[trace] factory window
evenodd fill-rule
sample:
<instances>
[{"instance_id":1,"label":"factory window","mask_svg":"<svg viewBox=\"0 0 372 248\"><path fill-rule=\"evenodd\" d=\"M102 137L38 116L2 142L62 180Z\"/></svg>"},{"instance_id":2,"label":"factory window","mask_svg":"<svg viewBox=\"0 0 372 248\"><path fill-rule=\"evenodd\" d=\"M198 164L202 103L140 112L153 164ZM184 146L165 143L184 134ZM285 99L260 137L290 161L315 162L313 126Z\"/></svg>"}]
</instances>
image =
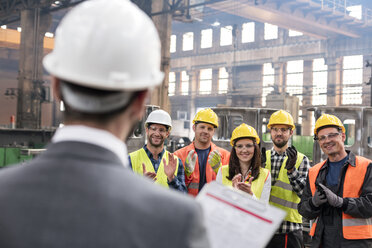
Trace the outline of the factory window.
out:
<instances>
[{"instance_id":1,"label":"factory window","mask_svg":"<svg viewBox=\"0 0 372 248\"><path fill-rule=\"evenodd\" d=\"M60 106L59 107L61 108L59 108L61 112L65 111L65 109L64 102L62 101L60 101Z\"/></svg>"},{"instance_id":2,"label":"factory window","mask_svg":"<svg viewBox=\"0 0 372 248\"><path fill-rule=\"evenodd\" d=\"M201 48L208 48L212 47L212 43L213 31L212 29L206 29L201 31Z\"/></svg>"},{"instance_id":3,"label":"factory window","mask_svg":"<svg viewBox=\"0 0 372 248\"><path fill-rule=\"evenodd\" d=\"M289 35L288 33L289 37L301 36L304 34L301 32L289 29Z\"/></svg>"},{"instance_id":4,"label":"factory window","mask_svg":"<svg viewBox=\"0 0 372 248\"><path fill-rule=\"evenodd\" d=\"M54 34L50 32L46 32L45 35L45 37L52 38L54 37Z\"/></svg>"},{"instance_id":5,"label":"factory window","mask_svg":"<svg viewBox=\"0 0 372 248\"><path fill-rule=\"evenodd\" d=\"M342 82L343 86L342 91L342 104L362 104L362 94L363 72L363 55L357 55L355 56L345 56L343 59L343 78Z\"/></svg>"},{"instance_id":6,"label":"factory window","mask_svg":"<svg viewBox=\"0 0 372 248\"><path fill-rule=\"evenodd\" d=\"M362 19L362 6L360 5L353 5L355 6L350 6L346 8L347 11L349 16L353 17L360 20Z\"/></svg>"},{"instance_id":7,"label":"factory window","mask_svg":"<svg viewBox=\"0 0 372 248\"><path fill-rule=\"evenodd\" d=\"M183 51L188 51L193 50L193 39L194 35L193 32L188 32L184 34L183 35Z\"/></svg>"},{"instance_id":8,"label":"factory window","mask_svg":"<svg viewBox=\"0 0 372 248\"><path fill-rule=\"evenodd\" d=\"M225 67L223 67L219 69L218 89L218 93L221 94L226 94L228 89L228 80L229 76L228 72L227 72Z\"/></svg>"},{"instance_id":9,"label":"factory window","mask_svg":"<svg viewBox=\"0 0 372 248\"><path fill-rule=\"evenodd\" d=\"M220 46L224 46L231 45L232 43L232 26L223 26L225 27L221 27L220 32Z\"/></svg>"},{"instance_id":10,"label":"factory window","mask_svg":"<svg viewBox=\"0 0 372 248\"><path fill-rule=\"evenodd\" d=\"M278 26L267 23L265 23L264 26L264 39L266 40L277 39L278 37Z\"/></svg>"},{"instance_id":11,"label":"factory window","mask_svg":"<svg viewBox=\"0 0 372 248\"><path fill-rule=\"evenodd\" d=\"M209 94L211 93L212 85L212 69L204 69L200 70L200 76L199 89L199 93L202 94Z\"/></svg>"},{"instance_id":12,"label":"factory window","mask_svg":"<svg viewBox=\"0 0 372 248\"><path fill-rule=\"evenodd\" d=\"M244 23L242 26L242 43L254 42L255 40L255 23L253 22L247 22L249 23Z\"/></svg>"},{"instance_id":13,"label":"factory window","mask_svg":"<svg viewBox=\"0 0 372 248\"><path fill-rule=\"evenodd\" d=\"M171 96L175 95L176 78L175 72L169 72L169 80L168 91L168 95Z\"/></svg>"},{"instance_id":14,"label":"factory window","mask_svg":"<svg viewBox=\"0 0 372 248\"><path fill-rule=\"evenodd\" d=\"M171 35L170 40L170 53L175 53L176 51L176 35Z\"/></svg>"},{"instance_id":15,"label":"factory window","mask_svg":"<svg viewBox=\"0 0 372 248\"><path fill-rule=\"evenodd\" d=\"M303 92L303 60L298 60L296 61L288 61L287 63L286 92L290 94L290 95L294 95L298 97L299 99L299 106L302 106ZM302 114L302 110L299 110L299 116L303 115ZM302 121L302 118L298 119L299 123L303 122Z\"/></svg>"},{"instance_id":16,"label":"factory window","mask_svg":"<svg viewBox=\"0 0 372 248\"><path fill-rule=\"evenodd\" d=\"M262 106L266 106L266 96L271 93L274 89L274 87L273 89L275 77L274 79L275 73L275 71L271 63L267 63L263 64L263 82L262 101Z\"/></svg>"},{"instance_id":17,"label":"factory window","mask_svg":"<svg viewBox=\"0 0 372 248\"><path fill-rule=\"evenodd\" d=\"M184 95L188 95L189 93L189 77L186 72L187 71L182 71L181 76L181 94Z\"/></svg>"},{"instance_id":18,"label":"factory window","mask_svg":"<svg viewBox=\"0 0 372 248\"><path fill-rule=\"evenodd\" d=\"M327 101L327 78L328 74L327 69L328 69L323 58L319 58L321 59L314 59L313 62L313 89L312 104L315 105L326 105Z\"/></svg>"}]
</instances>

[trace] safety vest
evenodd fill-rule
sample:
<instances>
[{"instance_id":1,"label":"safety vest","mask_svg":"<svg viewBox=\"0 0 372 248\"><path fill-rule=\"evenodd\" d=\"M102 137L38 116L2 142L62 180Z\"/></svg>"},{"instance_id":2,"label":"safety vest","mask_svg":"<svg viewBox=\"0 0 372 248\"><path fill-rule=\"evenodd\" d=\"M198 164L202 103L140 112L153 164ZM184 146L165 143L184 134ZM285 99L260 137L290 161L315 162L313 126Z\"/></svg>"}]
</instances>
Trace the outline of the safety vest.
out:
<instances>
[{"instance_id":1,"label":"safety vest","mask_svg":"<svg viewBox=\"0 0 372 248\"><path fill-rule=\"evenodd\" d=\"M356 156L356 166L348 165L346 172L343 187L343 198L356 198L360 197L364 180L368 165L372 162L370 160L360 156ZM355 218L343 212L342 214L343 236L346 239L372 239L372 218ZM309 179L310 187L312 195L314 195L316 188L315 183L318 176L320 170L326 162L326 160L319 163L313 167L309 171ZM310 235L314 237L316 226L317 218L310 230Z\"/></svg>"},{"instance_id":2,"label":"safety vest","mask_svg":"<svg viewBox=\"0 0 372 248\"><path fill-rule=\"evenodd\" d=\"M154 167L146 152L142 147L141 149L140 149L129 154L131 161L132 166L132 170L136 173L140 175L143 175L143 170L142 163L144 163L147 172L155 172ZM162 185L168 188L169 188L166 174L164 172L164 166L163 159L165 158L166 161L169 162L169 152L165 151L162 158L159 166L158 169L155 183ZM175 173L176 177L178 172L179 161L177 157L176 156L177 162Z\"/></svg>"},{"instance_id":3,"label":"safety vest","mask_svg":"<svg viewBox=\"0 0 372 248\"><path fill-rule=\"evenodd\" d=\"M185 175L185 183L188 189L188 193L191 195L196 196L199 192L199 186L200 178L199 165L198 158L193 172L190 176ZM191 150L195 150L194 142L191 143L191 144L176 151L176 152L173 153L180 158L183 163L183 165L185 165L185 161L188 154ZM211 147L210 152L215 151L213 150L218 150L221 155L221 162L224 166L224 164L228 164L230 156L230 153L226 150L216 146L215 144L211 142ZM209 164L207 159L207 163L205 168L206 170L206 174L205 172L207 184L208 183L215 180L216 178L216 174L212 168Z\"/></svg>"},{"instance_id":4,"label":"safety vest","mask_svg":"<svg viewBox=\"0 0 372 248\"><path fill-rule=\"evenodd\" d=\"M269 170L268 170L264 168L260 168L260 172L259 176L256 180L252 181L251 189L255 196L259 199L261 198L262 191L265 183L269 175ZM232 186L232 181L227 178L229 175L229 165L224 165L226 166L222 166L221 170L222 174L222 183L227 186ZM244 183L248 183L248 179L247 181Z\"/></svg>"},{"instance_id":5,"label":"safety vest","mask_svg":"<svg viewBox=\"0 0 372 248\"><path fill-rule=\"evenodd\" d=\"M289 157L285 157L280 169L278 177L273 185L272 184L269 203L272 205L282 209L286 211L287 213L285 220L290 222L297 223L302 223L302 216L298 213L297 206L300 201L300 199L297 194L293 190L292 186L290 183L287 173L287 169L285 169L285 165L288 158ZM265 168L271 172L271 149L266 152L266 164ZM296 169L298 169L304 158L304 154L297 152L297 160L295 166Z\"/></svg>"}]
</instances>

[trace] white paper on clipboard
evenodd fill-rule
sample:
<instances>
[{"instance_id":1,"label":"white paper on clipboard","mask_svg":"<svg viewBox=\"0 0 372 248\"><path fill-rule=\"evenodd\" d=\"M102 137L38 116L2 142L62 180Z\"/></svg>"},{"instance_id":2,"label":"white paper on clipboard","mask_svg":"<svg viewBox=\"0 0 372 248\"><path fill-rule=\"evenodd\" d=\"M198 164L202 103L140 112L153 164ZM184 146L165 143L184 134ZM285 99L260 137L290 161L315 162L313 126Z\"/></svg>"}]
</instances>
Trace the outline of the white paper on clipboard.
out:
<instances>
[{"instance_id":1,"label":"white paper on clipboard","mask_svg":"<svg viewBox=\"0 0 372 248\"><path fill-rule=\"evenodd\" d=\"M202 191L197 195L197 201L201 204L204 214L208 234L212 248L241 247L251 247L258 248L265 247L281 223L286 214L283 210L274 207L254 199L247 194L243 194L216 182L211 182L203 187Z\"/></svg>"}]
</instances>

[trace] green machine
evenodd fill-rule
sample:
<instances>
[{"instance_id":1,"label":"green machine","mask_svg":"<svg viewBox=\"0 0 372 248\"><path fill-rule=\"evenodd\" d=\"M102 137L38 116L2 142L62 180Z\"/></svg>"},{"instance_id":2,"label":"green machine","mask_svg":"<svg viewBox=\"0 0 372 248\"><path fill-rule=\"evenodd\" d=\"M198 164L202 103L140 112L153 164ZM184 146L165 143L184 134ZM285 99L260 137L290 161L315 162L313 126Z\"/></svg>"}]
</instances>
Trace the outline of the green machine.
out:
<instances>
[{"instance_id":1,"label":"green machine","mask_svg":"<svg viewBox=\"0 0 372 248\"><path fill-rule=\"evenodd\" d=\"M53 135L55 130L38 130L16 129L0 129L0 168L5 166L17 164L22 163L35 157L39 154L45 150L44 148L50 140Z\"/></svg>"}]
</instances>

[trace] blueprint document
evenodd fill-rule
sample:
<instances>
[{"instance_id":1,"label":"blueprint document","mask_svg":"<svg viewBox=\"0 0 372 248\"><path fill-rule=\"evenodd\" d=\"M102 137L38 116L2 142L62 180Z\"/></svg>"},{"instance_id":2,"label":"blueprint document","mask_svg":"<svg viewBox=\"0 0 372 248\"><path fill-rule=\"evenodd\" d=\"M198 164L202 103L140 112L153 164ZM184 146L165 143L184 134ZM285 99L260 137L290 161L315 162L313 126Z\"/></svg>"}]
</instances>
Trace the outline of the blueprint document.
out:
<instances>
[{"instance_id":1,"label":"blueprint document","mask_svg":"<svg viewBox=\"0 0 372 248\"><path fill-rule=\"evenodd\" d=\"M216 182L211 182L203 187L202 191L197 195L197 200L201 205L203 210L207 228L208 235L211 243L211 248L242 247L247 247L262 248L266 246L286 215L285 211L254 199L248 194L230 188Z\"/></svg>"}]
</instances>

